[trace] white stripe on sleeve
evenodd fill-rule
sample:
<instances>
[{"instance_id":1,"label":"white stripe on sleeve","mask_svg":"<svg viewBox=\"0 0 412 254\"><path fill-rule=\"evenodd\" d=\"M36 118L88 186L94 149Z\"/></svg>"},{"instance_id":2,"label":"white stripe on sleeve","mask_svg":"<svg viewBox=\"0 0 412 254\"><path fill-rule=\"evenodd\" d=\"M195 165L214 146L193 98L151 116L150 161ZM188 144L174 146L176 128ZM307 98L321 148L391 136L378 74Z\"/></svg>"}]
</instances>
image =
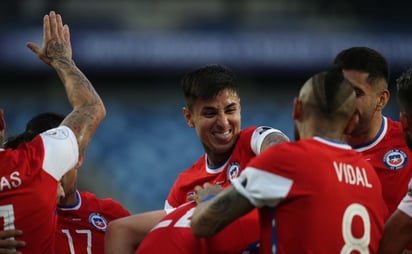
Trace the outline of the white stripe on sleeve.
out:
<instances>
[{"instance_id":1,"label":"white stripe on sleeve","mask_svg":"<svg viewBox=\"0 0 412 254\"><path fill-rule=\"evenodd\" d=\"M269 134L274 133L280 133L284 135L287 139L287 136L280 131L280 130L265 126L258 126L254 131L251 138L251 148L253 152L257 155L258 154L260 154L262 144L264 140Z\"/></svg>"},{"instance_id":2,"label":"white stripe on sleeve","mask_svg":"<svg viewBox=\"0 0 412 254\"><path fill-rule=\"evenodd\" d=\"M277 205L279 201L285 198L288 194L292 186L293 182L292 180L284 177L251 167L247 167L240 175L238 178L231 180L234 187L238 192L249 200L253 205L257 207L270 206L272 207Z\"/></svg>"},{"instance_id":3,"label":"white stripe on sleeve","mask_svg":"<svg viewBox=\"0 0 412 254\"><path fill-rule=\"evenodd\" d=\"M412 197L408 195L406 195L403 199L398 206L398 209L402 211L408 215L408 216L412 218Z\"/></svg>"},{"instance_id":4,"label":"white stripe on sleeve","mask_svg":"<svg viewBox=\"0 0 412 254\"><path fill-rule=\"evenodd\" d=\"M77 141L75 136L71 129L66 126L59 126L59 127L49 130L40 134L42 138L44 144L45 156L43 163L43 169L47 172L57 180L59 181L64 174L75 166L78 161L79 157L79 150Z\"/></svg>"}]
</instances>

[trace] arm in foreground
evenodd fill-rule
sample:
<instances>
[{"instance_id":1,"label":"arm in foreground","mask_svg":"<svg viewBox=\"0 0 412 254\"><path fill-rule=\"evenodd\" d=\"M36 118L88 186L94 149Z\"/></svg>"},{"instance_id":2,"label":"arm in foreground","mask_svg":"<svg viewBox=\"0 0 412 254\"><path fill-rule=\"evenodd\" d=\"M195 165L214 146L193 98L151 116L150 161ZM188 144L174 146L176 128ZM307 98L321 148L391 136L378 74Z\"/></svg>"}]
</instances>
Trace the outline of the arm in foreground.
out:
<instances>
[{"instance_id":1,"label":"arm in foreground","mask_svg":"<svg viewBox=\"0 0 412 254\"><path fill-rule=\"evenodd\" d=\"M163 210L157 210L133 215L117 219L110 222L106 231L104 244L105 254L116 254L120 253L125 254L134 254L139 245L144 238L149 232L167 213Z\"/></svg>"},{"instance_id":2,"label":"arm in foreground","mask_svg":"<svg viewBox=\"0 0 412 254\"><path fill-rule=\"evenodd\" d=\"M236 191L236 189L232 186L229 187L220 192L217 196L209 201L206 201L198 204L191 219L191 228L194 235L198 237L210 237L222 230L226 226L238 218L251 211L254 207L249 200Z\"/></svg>"},{"instance_id":3,"label":"arm in foreground","mask_svg":"<svg viewBox=\"0 0 412 254\"><path fill-rule=\"evenodd\" d=\"M386 222L383 236L380 242L380 245L378 253L381 254L389 254L402 253L406 248L412 241L412 218L402 211L397 209L389 218Z\"/></svg>"},{"instance_id":4,"label":"arm in foreground","mask_svg":"<svg viewBox=\"0 0 412 254\"><path fill-rule=\"evenodd\" d=\"M21 253L21 252L14 250L16 249L25 247L25 242L23 241L10 239L11 237L15 237L23 235L21 230L1 230L0 233L0 254L17 254Z\"/></svg>"}]
</instances>

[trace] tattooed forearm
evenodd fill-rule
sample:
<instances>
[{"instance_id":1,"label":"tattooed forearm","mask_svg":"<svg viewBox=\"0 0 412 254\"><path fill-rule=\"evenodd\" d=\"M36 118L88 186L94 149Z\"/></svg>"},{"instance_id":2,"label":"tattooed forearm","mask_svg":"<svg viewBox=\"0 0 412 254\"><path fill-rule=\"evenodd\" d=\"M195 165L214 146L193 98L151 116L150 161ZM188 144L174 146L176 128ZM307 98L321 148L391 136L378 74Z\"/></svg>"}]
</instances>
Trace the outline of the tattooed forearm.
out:
<instances>
[{"instance_id":1,"label":"tattooed forearm","mask_svg":"<svg viewBox=\"0 0 412 254\"><path fill-rule=\"evenodd\" d=\"M102 101L90 82L83 73L79 70L71 59L63 58L54 59L53 65L57 72L65 87L68 100L73 108L72 112L62 123L72 129L76 136L78 141L80 154L84 153L98 125L105 116L105 110Z\"/></svg>"},{"instance_id":2,"label":"tattooed forearm","mask_svg":"<svg viewBox=\"0 0 412 254\"><path fill-rule=\"evenodd\" d=\"M195 235L200 236L212 236L221 230L236 219L242 216L253 209L253 205L245 198L239 194L236 190L230 187L224 191L214 199L209 202L200 204L196 209L192 219L192 229Z\"/></svg>"},{"instance_id":3,"label":"tattooed forearm","mask_svg":"<svg viewBox=\"0 0 412 254\"><path fill-rule=\"evenodd\" d=\"M106 110L102 101L90 82L86 77L77 67L72 58L72 50L70 38L70 31L69 26L64 24L61 16L53 11L49 11L51 12L43 17L43 43L41 47L32 42L27 42L27 47L33 51L43 62L50 66L56 71L64 86L69 102L73 109L71 113L63 120L62 125L68 126L74 133L78 141L80 156L83 156L84 152L92 137L97 127L106 115Z\"/></svg>"}]
</instances>

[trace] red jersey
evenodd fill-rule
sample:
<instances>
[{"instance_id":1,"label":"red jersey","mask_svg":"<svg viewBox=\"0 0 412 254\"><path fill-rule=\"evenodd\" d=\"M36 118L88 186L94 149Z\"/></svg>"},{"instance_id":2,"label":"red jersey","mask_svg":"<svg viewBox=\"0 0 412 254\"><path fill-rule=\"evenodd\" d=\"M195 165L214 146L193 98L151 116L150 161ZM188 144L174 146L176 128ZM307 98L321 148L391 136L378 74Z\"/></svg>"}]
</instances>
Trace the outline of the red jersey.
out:
<instances>
[{"instance_id":1,"label":"red jersey","mask_svg":"<svg viewBox=\"0 0 412 254\"><path fill-rule=\"evenodd\" d=\"M162 254L166 253L171 254L239 254L259 240L259 232L258 213L256 209L232 223L214 236L209 238L198 238L194 236L190 227L190 222L196 203L190 202L179 207L164 217L143 240L135 254Z\"/></svg>"},{"instance_id":2,"label":"red jersey","mask_svg":"<svg viewBox=\"0 0 412 254\"><path fill-rule=\"evenodd\" d=\"M412 157L412 153L405 142L401 124L383 116L382 126L377 136L370 143L359 146L353 148L362 153L365 157L374 167L382 184L383 196L388 208L390 214L394 212L408 190L408 185L409 181L412 177L412 162L408 159Z\"/></svg>"},{"instance_id":3,"label":"red jersey","mask_svg":"<svg viewBox=\"0 0 412 254\"><path fill-rule=\"evenodd\" d=\"M259 157L254 158L238 178L232 181L233 186L254 205L261 208L262 213L268 218L260 218L265 222L261 226L262 230L268 229L268 232L261 232L262 236L272 235L272 227L264 227L273 224L269 213L263 213L269 207L274 207L275 233L276 239L272 242L276 244L277 254L288 253L376 253L383 232L384 222L387 215L387 209L381 194L382 190L379 179L374 169L364 158L361 154L355 151L348 145L316 137L291 143L285 143L266 149ZM265 246L262 238L261 249L270 251L273 246Z\"/></svg>"},{"instance_id":4,"label":"red jersey","mask_svg":"<svg viewBox=\"0 0 412 254\"><path fill-rule=\"evenodd\" d=\"M16 150L8 149L0 151L1 182L0 187L0 215L1 229L21 229L24 234L20 237L16 237L16 239L26 241L26 247L20 251L24 253L35 254L48 254L53 253L55 229L56 229L56 217L55 213L58 182L67 171L74 167L78 160L78 147L76 138L71 130L68 127L62 126L39 135L29 142L21 144Z\"/></svg>"},{"instance_id":5,"label":"red jersey","mask_svg":"<svg viewBox=\"0 0 412 254\"><path fill-rule=\"evenodd\" d=\"M190 200L192 195L193 195L195 186L207 183L217 184L225 187L229 185L231 180L237 177L242 169L246 166L250 159L256 156L260 149L260 145L262 141L268 134L281 131L268 127L264 127L250 127L241 131L232 153L230 157L224 164L217 168L210 168L207 164L207 157L205 154L188 169L179 174L177 179L171 189L165 204L165 210L168 212Z\"/></svg>"},{"instance_id":6,"label":"red jersey","mask_svg":"<svg viewBox=\"0 0 412 254\"><path fill-rule=\"evenodd\" d=\"M68 207L58 207L57 211L58 215L55 249L55 253L62 254L81 254L104 253L104 236L109 222L115 219L131 215L120 203L119 203L110 198L102 199L97 198L95 194L87 192L77 192L76 191L77 201L75 205Z\"/></svg>"}]
</instances>

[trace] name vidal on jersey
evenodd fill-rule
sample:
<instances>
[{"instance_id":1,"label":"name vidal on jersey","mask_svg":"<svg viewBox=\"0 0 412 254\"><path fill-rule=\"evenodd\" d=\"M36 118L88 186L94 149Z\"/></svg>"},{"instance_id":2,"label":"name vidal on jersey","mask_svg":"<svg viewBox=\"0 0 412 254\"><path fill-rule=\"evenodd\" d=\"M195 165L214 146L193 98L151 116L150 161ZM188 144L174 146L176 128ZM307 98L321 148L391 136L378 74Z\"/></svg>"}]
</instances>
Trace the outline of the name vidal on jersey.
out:
<instances>
[{"instance_id":1,"label":"name vidal on jersey","mask_svg":"<svg viewBox=\"0 0 412 254\"><path fill-rule=\"evenodd\" d=\"M364 168L360 169L359 167L355 167L352 165L334 161L333 164L338 180L347 184L354 185L359 185L368 188L372 188L372 186L368 181L367 175L365 170Z\"/></svg>"},{"instance_id":2,"label":"name vidal on jersey","mask_svg":"<svg viewBox=\"0 0 412 254\"><path fill-rule=\"evenodd\" d=\"M0 181L0 191L6 190L10 190L17 187L21 186L22 182L21 178L19 177L20 173L18 171L14 171L8 176L2 176Z\"/></svg>"}]
</instances>

